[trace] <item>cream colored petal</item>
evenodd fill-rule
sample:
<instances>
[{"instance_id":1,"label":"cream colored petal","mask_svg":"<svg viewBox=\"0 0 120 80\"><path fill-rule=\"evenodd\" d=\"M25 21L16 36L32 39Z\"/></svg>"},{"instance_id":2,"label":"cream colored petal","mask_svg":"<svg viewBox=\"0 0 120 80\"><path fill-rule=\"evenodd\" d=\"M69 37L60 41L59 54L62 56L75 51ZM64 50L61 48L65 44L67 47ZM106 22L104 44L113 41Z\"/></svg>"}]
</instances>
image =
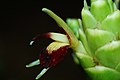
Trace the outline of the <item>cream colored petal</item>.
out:
<instances>
[{"instance_id":1,"label":"cream colored petal","mask_svg":"<svg viewBox=\"0 0 120 80\"><path fill-rule=\"evenodd\" d=\"M57 50L62 47L69 46L69 44L68 43L56 42L52 42L47 48L47 50L49 54L52 53L52 52Z\"/></svg>"},{"instance_id":2,"label":"cream colored petal","mask_svg":"<svg viewBox=\"0 0 120 80\"><path fill-rule=\"evenodd\" d=\"M69 41L66 35L58 33L51 32L50 35L51 35L50 38L56 41L67 43L69 43Z\"/></svg>"}]
</instances>

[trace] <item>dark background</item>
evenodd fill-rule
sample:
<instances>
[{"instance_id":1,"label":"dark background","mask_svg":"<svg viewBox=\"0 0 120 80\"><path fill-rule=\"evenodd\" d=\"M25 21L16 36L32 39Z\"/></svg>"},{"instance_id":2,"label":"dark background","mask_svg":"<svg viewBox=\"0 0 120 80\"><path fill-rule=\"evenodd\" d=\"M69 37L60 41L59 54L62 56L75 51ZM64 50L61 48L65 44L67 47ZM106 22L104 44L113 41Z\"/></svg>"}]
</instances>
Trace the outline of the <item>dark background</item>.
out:
<instances>
[{"instance_id":1,"label":"dark background","mask_svg":"<svg viewBox=\"0 0 120 80\"><path fill-rule=\"evenodd\" d=\"M72 18L80 18L81 16L81 10L83 6L83 0L57 0L56 1L50 0L39 0L25 1L20 0L14 1L9 1L3 0L5 1L0 2L0 49L0 80L34 80L34 79L41 70L41 68L40 66L36 66L31 68L25 68L25 65L37 59L38 59L38 57L40 50L39 48L47 46L49 42L49 40L41 40L38 42L33 46L29 46L29 42L30 42L32 38L38 34L42 33L51 32L49 31L59 32L58 26L57 25L54 20L49 17L49 16L40 10L44 7L45 7L50 9L56 13L58 15L64 20L69 17ZM86 77L86 75L83 70L80 66L78 66L73 62L72 57L69 53L68 55L66 55L65 59L57 65L49 70L46 74L42 76L40 80L79 80L87 80Z\"/></svg>"}]
</instances>

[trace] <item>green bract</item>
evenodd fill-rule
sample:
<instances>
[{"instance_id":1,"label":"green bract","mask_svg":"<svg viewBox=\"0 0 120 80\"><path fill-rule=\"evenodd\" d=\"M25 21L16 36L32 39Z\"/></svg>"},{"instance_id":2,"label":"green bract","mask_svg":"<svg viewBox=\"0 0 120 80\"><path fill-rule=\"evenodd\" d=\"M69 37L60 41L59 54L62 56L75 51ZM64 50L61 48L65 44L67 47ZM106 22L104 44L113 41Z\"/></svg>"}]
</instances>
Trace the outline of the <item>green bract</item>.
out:
<instances>
[{"instance_id":1,"label":"green bract","mask_svg":"<svg viewBox=\"0 0 120 80\"><path fill-rule=\"evenodd\" d=\"M83 60L83 56L82 58L80 54L78 58L80 62L83 66L83 67L86 71L92 80L120 80L120 12L116 7L114 2L111 1L113 0L91 0L91 6L88 8L86 1L84 0L84 8L83 8L81 13L82 19L82 23L84 30L83 30L87 40L88 46L89 47L91 52L92 52L93 56L92 55L93 60L91 64L95 63L95 66L88 67L84 67L84 64L82 63L89 64L90 62L89 63L87 58L85 61L86 56ZM84 60L85 62L82 61ZM87 61L88 63L86 63Z\"/></svg>"}]
</instances>

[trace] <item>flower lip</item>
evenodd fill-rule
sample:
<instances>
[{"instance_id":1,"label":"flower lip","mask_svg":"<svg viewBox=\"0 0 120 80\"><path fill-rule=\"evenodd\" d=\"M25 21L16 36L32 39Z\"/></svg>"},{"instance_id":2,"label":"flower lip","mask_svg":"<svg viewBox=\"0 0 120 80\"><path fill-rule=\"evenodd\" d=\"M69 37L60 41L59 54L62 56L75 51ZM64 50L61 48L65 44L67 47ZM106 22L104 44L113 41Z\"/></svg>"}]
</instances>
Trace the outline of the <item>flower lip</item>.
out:
<instances>
[{"instance_id":1,"label":"flower lip","mask_svg":"<svg viewBox=\"0 0 120 80\"><path fill-rule=\"evenodd\" d=\"M45 12L49 15L54 19L61 28L63 28L63 29L66 33L67 35L62 34L58 33L52 33L42 34L41 36L41 34L33 38L31 42L30 43L31 46L33 43L41 38L50 38L54 40L56 42L52 42L44 51L40 53L39 58L39 59L36 63L36 61L26 67L37 65L40 64L44 68L36 78L37 79L41 77L48 69L54 66L62 60L63 60L64 56L67 54L68 48L76 49L76 46L77 48L79 42L77 38L76 37L73 32L64 21L50 10L46 8L44 8L41 10Z\"/></svg>"},{"instance_id":2,"label":"flower lip","mask_svg":"<svg viewBox=\"0 0 120 80\"><path fill-rule=\"evenodd\" d=\"M68 50L69 46L68 44L60 43L60 42L54 42L50 44L46 49L45 51L42 52L42 53L40 53L39 58L40 59L40 63L43 67L48 68L48 67L52 67L55 66L56 64L59 63L60 61L63 60L64 56L67 54L67 50ZM49 48L50 47L50 49ZM52 48L52 49L51 48ZM50 50L51 49L51 50Z\"/></svg>"},{"instance_id":3,"label":"flower lip","mask_svg":"<svg viewBox=\"0 0 120 80\"><path fill-rule=\"evenodd\" d=\"M39 56L40 65L44 67L44 68L48 68L54 66L63 59L65 54L67 53L67 49L70 47L69 38L68 36L60 33L48 32L50 33L40 34L33 38L31 42L30 43L31 46L34 42L35 41L36 41L42 38L50 38L55 41L51 43L46 49L42 50Z\"/></svg>"}]
</instances>

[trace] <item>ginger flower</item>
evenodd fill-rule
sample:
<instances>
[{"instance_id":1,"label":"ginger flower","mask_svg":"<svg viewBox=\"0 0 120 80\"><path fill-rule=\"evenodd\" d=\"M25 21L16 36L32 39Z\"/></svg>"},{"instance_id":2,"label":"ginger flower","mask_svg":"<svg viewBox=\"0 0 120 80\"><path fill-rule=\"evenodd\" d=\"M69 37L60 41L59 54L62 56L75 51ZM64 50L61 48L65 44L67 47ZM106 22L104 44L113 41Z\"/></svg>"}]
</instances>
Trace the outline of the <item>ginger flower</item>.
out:
<instances>
[{"instance_id":1,"label":"ginger flower","mask_svg":"<svg viewBox=\"0 0 120 80\"><path fill-rule=\"evenodd\" d=\"M76 50L76 49L78 46L79 42L77 38L76 37L73 32L63 20L50 10L46 8L43 8L42 11L46 13L54 19L59 26L59 27L63 28L66 33L66 34L57 33L51 32L41 35L34 37L30 43L30 45L32 45L34 41L38 40L41 36L42 36L53 39L55 41L51 43L50 43L45 50L46 51L42 51L39 56L39 59L25 66L27 67L31 67L36 65L40 65L39 64L45 68L40 72L36 78L37 79L38 79L50 68L54 66L63 59L67 52L68 48L70 48L74 50Z\"/></svg>"},{"instance_id":2,"label":"ginger flower","mask_svg":"<svg viewBox=\"0 0 120 80\"><path fill-rule=\"evenodd\" d=\"M112 2L114 1L112 0L90 0L90 6L88 6L86 0L84 0L84 6L81 12L81 18L83 19L67 19L67 24L59 17L51 11L49 9L43 8L43 11L53 18L57 23L59 26L63 28L66 33L67 34L53 33L48 33L43 36L45 36L54 40L46 49L46 50L41 53L38 60L26 66L26 67L30 67L39 64L43 66L44 68L36 78L37 79L41 77L48 69L54 66L63 59L66 53L68 48L71 48L73 51L73 58L76 64L81 65L90 78L90 80L120 80L120 11L118 8L119 4L119 0L114 0L116 2ZM33 38L33 41L29 44L32 44L37 38L38 40L40 36Z\"/></svg>"}]
</instances>

